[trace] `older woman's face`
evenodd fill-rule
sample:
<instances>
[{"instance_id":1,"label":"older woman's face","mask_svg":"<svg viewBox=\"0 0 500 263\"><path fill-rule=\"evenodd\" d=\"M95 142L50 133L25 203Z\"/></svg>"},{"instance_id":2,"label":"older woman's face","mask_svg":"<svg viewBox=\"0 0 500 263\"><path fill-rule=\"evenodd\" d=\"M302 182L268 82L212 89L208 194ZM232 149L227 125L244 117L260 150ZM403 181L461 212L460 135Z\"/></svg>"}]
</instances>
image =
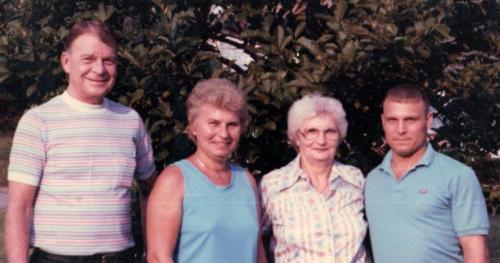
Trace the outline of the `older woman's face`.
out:
<instances>
[{"instance_id":1,"label":"older woman's face","mask_svg":"<svg viewBox=\"0 0 500 263\"><path fill-rule=\"evenodd\" d=\"M299 149L299 153L302 158L308 158L309 160L322 161L333 161L340 141L340 136L338 128L333 118L328 114L320 114L305 120L302 124L298 132L296 143Z\"/></svg>"},{"instance_id":2,"label":"older woman's face","mask_svg":"<svg viewBox=\"0 0 500 263\"><path fill-rule=\"evenodd\" d=\"M218 159L226 159L236 149L242 130L242 125L238 113L219 108L209 104L201 105L200 111L192 126L191 131L196 139L197 150L211 158Z\"/></svg>"}]
</instances>

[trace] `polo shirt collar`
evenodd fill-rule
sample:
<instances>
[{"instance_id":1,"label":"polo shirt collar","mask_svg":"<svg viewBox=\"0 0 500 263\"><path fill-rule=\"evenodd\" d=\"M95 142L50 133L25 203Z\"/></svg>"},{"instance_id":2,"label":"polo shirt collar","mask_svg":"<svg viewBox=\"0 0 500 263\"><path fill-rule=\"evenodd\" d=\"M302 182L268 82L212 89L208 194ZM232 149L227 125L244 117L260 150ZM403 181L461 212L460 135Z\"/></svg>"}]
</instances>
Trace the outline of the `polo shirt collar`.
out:
<instances>
[{"instance_id":1,"label":"polo shirt collar","mask_svg":"<svg viewBox=\"0 0 500 263\"><path fill-rule=\"evenodd\" d=\"M304 180L310 180L300 166L300 157L298 154L297 157L288 164L286 165L285 169L287 169L289 176L285 177L281 181L279 188L279 191L281 191L291 187L298 182ZM335 161L331 170L329 180L330 185L335 179L339 177L346 182L356 187L361 188L364 186L362 180L357 180L348 173L342 172L339 166L343 165L340 162Z\"/></svg>"},{"instance_id":2,"label":"polo shirt collar","mask_svg":"<svg viewBox=\"0 0 500 263\"><path fill-rule=\"evenodd\" d=\"M436 153L436 151L435 151L430 143L427 143L427 148L423 156L422 157L411 170L417 167L422 166L429 166L432 162ZM391 167L391 163L393 152L391 149L386 155L383 160L380 166L379 165L379 170L389 173L392 171Z\"/></svg>"}]
</instances>

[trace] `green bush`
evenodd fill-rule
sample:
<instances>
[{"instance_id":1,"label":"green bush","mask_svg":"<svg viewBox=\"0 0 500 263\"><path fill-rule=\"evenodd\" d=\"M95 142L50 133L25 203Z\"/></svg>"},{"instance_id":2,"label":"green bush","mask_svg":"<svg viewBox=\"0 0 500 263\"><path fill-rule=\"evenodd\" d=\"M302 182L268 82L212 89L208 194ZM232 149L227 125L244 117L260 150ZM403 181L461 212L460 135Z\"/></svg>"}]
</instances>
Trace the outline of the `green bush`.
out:
<instances>
[{"instance_id":1,"label":"green bush","mask_svg":"<svg viewBox=\"0 0 500 263\"><path fill-rule=\"evenodd\" d=\"M65 76L58 63L63 39L74 22L83 19L97 19L108 22L117 32L119 43L119 80L110 97L139 111L151 133L157 162L160 168L191 153L194 148L183 133L186 122L184 103L190 90L199 79L214 77L228 77L248 93L252 120L234 159L251 169L257 177L288 162L296 154L289 146L285 135L287 110L292 102L304 94L319 91L337 97L344 103L349 119L349 135L339 154L339 160L359 166L365 173L379 163L385 151L379 120L380 104L386 89L399 82L414 82L426 87L443 126L437 129L438 135L432 142L437 148L472 166L485 186L491 208L498 207L499 161L492 156L500 150L499 107L500 29L498 1L388 1L338 0L330 7L321 5L320 1L309 1L306 10L297 14L291 13L294 1L210 1L224 8L221 14L211 14L209 1L142 1L120 0L94 1L0 1L0 99L10 103L2 103L0 110L6 114L19 113L31 106L47 100L65 89ZM217 40L228 43L245 51L254 60L245 68L222 56L212 42Z\"/></svg>"}]
</instances>

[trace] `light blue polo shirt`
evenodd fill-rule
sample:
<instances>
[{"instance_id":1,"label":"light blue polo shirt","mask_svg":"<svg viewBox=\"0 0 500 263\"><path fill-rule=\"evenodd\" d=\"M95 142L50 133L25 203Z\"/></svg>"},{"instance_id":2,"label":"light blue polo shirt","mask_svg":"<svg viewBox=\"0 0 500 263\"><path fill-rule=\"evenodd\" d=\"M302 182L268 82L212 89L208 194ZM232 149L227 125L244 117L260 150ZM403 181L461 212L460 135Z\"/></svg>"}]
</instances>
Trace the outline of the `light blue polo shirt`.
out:
<instances>
[{"instance_id":1,"label":"light blue polo shirt","mask_svg":"<svg viewBox=\"0 0 500 263\"><path fill-rule=\"evenodd\" d=\"M368 174L365 191L365 205L374 257L376 263L388 263L463 262L463 257L459 243L459 237L470 235L487 235L489 228L488 217L484 198L478 181L472 169L457 161L435 151L429 144L426 151L419 162L397 182L391 168L392 150L387 154L382 163Z\"/></svg>"}]
</instances>

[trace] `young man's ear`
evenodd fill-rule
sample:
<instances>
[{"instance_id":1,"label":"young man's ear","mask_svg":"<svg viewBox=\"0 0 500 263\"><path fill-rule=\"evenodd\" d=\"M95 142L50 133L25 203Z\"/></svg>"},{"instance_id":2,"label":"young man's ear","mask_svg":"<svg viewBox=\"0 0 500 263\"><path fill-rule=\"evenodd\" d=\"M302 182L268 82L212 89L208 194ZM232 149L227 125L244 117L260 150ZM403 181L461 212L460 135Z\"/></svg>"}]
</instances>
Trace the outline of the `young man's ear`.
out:
<instances>
[{"instance_id":1,"label":"young man's ear","mask_svg":"<svg viewBox=\"0 0 500 263\"><path fill-rule=\"evenodd\" d=\"M69 62L70 58L68 53L67 52L63 52L61 55L60 60L61 65L64 71L65 71L68 75L70 71Z\"/></svg>"},{"instance_id":2,"label":"young man's ear","mask_svg":"<svg viewBox=\"0 0 500 263\"><path fill-rule=\"evenodd\" d=\"M427 120L427 129L431 129L432 128L433 118L434 113L433 111L429 111L427 114L426 118Z\"/></svg>"}]
</instances>

